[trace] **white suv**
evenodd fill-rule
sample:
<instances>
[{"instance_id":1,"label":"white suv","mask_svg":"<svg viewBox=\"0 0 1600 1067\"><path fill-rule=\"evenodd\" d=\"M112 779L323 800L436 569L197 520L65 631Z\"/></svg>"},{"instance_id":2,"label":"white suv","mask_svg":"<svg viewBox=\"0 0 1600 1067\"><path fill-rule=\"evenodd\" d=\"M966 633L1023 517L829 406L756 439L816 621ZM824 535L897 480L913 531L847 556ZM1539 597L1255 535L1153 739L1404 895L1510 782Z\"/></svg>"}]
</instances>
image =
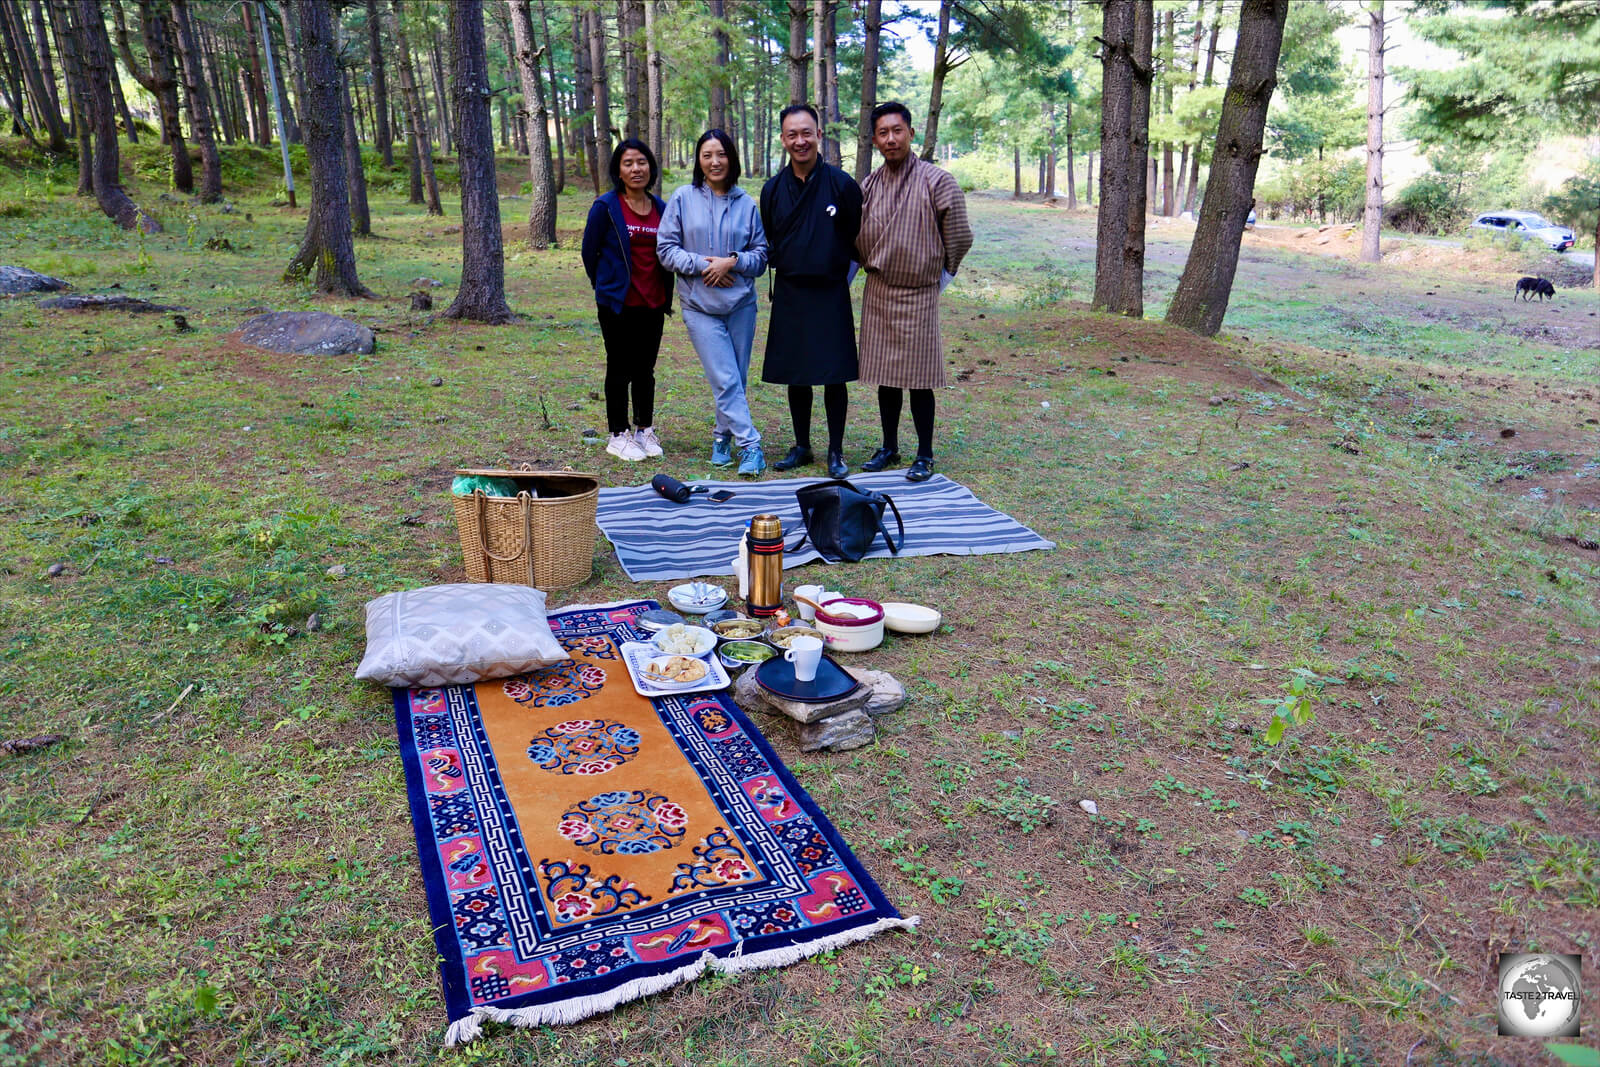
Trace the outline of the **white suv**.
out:
<instances>
[{"instance_id":1,"label":"white suv","mask_svg":"<svg viewBox=\"0 0 1600 1067\"><path fill-rule=\"evenodd\" d=\"M1508 210L1481 214L1469 225L1469 229L1487 230L1494 234L1505 233L1516 233L1547 244L1554 251L1563 252L1573 246L1575 238L1572 230L1552 223L1536 213L1524 211Z\"/></svg>"}]
</instances>

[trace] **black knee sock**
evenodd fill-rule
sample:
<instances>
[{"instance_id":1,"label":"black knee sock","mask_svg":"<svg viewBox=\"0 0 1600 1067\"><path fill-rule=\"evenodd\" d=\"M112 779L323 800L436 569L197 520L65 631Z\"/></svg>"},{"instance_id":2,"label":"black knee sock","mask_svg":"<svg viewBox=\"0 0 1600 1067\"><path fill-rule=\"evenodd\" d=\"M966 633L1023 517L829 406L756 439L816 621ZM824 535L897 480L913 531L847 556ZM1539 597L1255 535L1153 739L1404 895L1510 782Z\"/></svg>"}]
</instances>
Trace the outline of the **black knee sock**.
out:
<instances>
[{"instance_id":1,"label":"black knee sock","mask_svg":"<svg viewBox=\"0 0 1600 1067\"><path fill-rule=\"evenodd\" d=\"M842 453L842 447L848 407L848 396L846 384L841 383L824 386L824 404L828 426L829 452Z\"/></svg>"},{"instance_id":2,"label":"black knee sock","mask_svg":"<svg viewBox=\"0 0 1600 1067\"><path fill-rule=\"evenodd\" d=\"M790 385L787 390L789 406L794 429L795 445L806 449L810 449L810 435L813 401L813 392L811 386L799 385Z\"/></svg>"},{"instance_id":3,"label":"black knee sock","mask_svg":"<svg viewBox=\"0 0 1600 1067\"><path fill-rule=\"evenodd\" d=\"M898 451L898 426L904 393L900 389L881 386L877 388L880 408L883 446L891 451Z\"/></svg>"},{"instance_id":4,"label":"black knee sock","mask_svg":"<svg viewBox=\"0 0 1600 1067\"><path fill-rule=\"evenodd\" d=\"M930 389L911 389L910 405L913 422L918 439L918 456L932 458L933 454L932 444L935 413L934 392Z\"/></svg>"}]
</instances>

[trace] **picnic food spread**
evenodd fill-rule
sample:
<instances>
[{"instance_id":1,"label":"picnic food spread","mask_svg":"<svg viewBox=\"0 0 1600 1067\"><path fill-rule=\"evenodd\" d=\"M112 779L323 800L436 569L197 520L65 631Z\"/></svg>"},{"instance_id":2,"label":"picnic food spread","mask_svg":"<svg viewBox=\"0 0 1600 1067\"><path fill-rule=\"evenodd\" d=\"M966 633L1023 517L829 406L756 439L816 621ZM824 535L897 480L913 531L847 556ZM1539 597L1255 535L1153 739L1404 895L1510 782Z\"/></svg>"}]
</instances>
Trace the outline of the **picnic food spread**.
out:
<instances>
[{"instance_id":1,"label":"picnic food spread","mask_svg":"<svg viewBox=\"0 0 1600 1067\"><path fill-rule=\"evenodd\" d=\"M697 682L706 676L708 668L705 662L699 659L680 655L675 655L670 657L647 662L644 672L648 680L659 683L686 684Z\"/></svg>"}]
</instances>

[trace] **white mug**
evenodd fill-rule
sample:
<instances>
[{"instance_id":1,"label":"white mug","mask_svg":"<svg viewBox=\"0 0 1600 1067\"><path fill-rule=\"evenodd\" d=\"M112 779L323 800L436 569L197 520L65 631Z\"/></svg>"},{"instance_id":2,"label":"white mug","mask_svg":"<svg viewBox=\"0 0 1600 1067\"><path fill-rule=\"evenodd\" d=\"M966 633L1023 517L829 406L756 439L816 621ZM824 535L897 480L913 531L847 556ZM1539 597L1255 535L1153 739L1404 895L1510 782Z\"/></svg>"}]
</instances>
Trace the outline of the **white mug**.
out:
<instances>
[{"instance_id":1,"label":"white mug","mask_svg":"<svg viewBox=\"0 0 1600 1067\"><path fill-rule=\"evenodd\" d=\"M807 636L798 636L793 638L784 654L784 659L793 664L796 681L807 682L814 681L820 661L823 644L819 638Z\"/></svg>"},{"instance_id":2,"label":"white mug","mask_svg":"<svg viewBox=\"0 0 1600 1067\"><path fill-rule=\"evenodd\" d=\"M821 603L820 599L824 591L824 587L820 585L803 585L795 588L794 592L797 597L805 597L812 601ZM801 618L809 622L815 619L815 608L803 601L797 600L797 607Z\"/></svg>"}]
</instances>

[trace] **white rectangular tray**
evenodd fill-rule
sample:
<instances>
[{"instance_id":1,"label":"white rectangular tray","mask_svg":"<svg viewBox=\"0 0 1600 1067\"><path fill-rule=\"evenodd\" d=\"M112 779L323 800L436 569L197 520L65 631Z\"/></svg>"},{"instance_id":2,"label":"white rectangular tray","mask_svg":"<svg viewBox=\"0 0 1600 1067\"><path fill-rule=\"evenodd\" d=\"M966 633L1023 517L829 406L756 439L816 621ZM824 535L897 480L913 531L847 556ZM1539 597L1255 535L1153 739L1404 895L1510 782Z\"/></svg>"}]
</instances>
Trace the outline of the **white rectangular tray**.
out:
<instances>
[{"instance_id":1,"label":"white rectangular tray","mask_svg":"<svg viewBox=\"0 0 1600 1067\"><path fill-rule=\"evenodd\" d=\"M730 685L731 680L726 670L713 653L707 661L708 671L706 678L696 685L680 687L659 686L648 681L643 677L643 666L651 659L663 655L655 645L641 642L625 642L618 647L636 691L641 695L650 698L686 695L723 689Z\"/></svg>"}]
</instances>

